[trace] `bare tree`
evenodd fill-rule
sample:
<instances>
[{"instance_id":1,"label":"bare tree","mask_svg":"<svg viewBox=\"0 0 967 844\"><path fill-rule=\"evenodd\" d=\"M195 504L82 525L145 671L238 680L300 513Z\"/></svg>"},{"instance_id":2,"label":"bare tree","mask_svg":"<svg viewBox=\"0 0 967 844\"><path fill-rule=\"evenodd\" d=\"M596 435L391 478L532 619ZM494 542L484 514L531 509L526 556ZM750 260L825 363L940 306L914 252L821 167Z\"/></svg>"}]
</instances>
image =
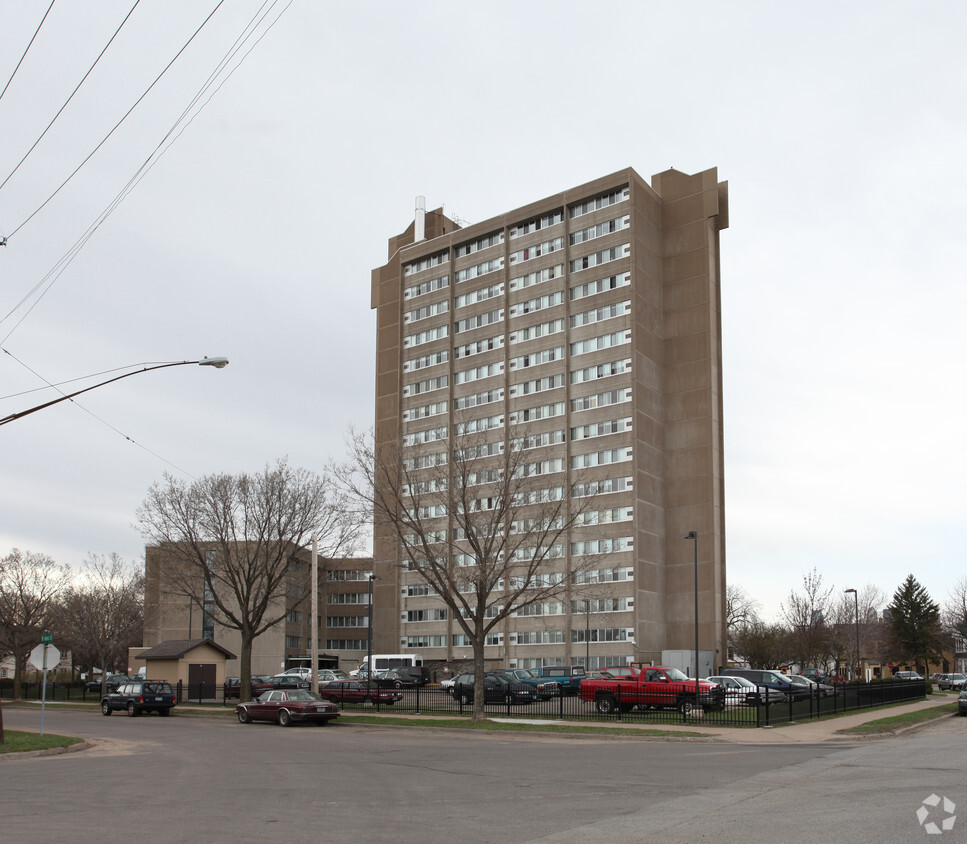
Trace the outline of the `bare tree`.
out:
<instances>
[{"instance_id":1,"label":"bare tree","mask_svg":"<svg viewBox=\"0 0 967 844\"><path fill-rule=\"evenodd\" d=\"M967 577L962 577L953 585L941 611L941 619L946 631L952 635L963 638L967 637Z\"/></svg>"},{"instance_id":2,"label":"bare tree","mask_svg":"<svg viewBox=\"0 0 967 844\"><path fill-rule=\"evenodd\" d=\"M542 446L540 437L516 428L510 441L493 441L471 430L472 422L456 426L457 440L449 450L411 449L384 443L378 453L370 435L350 432L351 473L342 476L348 488L373 511L375 534L388 536L399 552L398 560L389 562L419 574L441 599L472 647L474 663L474 721L484 720L484 651L488 634L512 614L530 605L554 600L568 602L572 583L594 579L586 574L592 563L598 566L603 557L583 558L581 564L568 555L569 532L611 518L590 508L598 487L595 482L565 484L563 466L552 465L555 451ZM607 540L595 549L608 553Z\"/></svg>"},{"instance_id":3,"label":"bare tree","mask_svg":"<svg viewBox=\"0 0 967 844\"><path fill-rule=\"evenodd\" d=\"M67 584L68 570L46 555L13 548L9 554L0 561L0 649L12 655L15 667L13 697L21 697L23 674L28 656L33 647L40 643L42 634L51 626L57 598Z\"/></svg>"},{"instance_id":4,"label":"bare tree","mask_svg":"<svg viewBox=\"0 0 967 844\"><path fill-rule=\"evenodd\" d=\"M878 654L882 631L879 619L882 608L886 606L888 600L886 594L875 584L868 584L858 590L857 594L841 592L836 600L831 602L830 611L830 620L833 630L833 643L831 648L840 666L859 666L861 657L865 654L868 660L873 657L875 650ZM857 608L859 613L857 626ZM857 644L857 632L860 636Z\"/></svg>"},{"instance_id":5,"label":"bare tree","mask_svg":"<svg viewBox=\"0 0 967 844\"><path fill-rule=\"evenodd\" d=\"M789 632L783 625L767 623L758 619L754 619L739 626L729 636L737 656L742 657L752 668L772 668L783 663L789 654L790 642Z\"/></svg>"},{"instance_id":6,"label":"bare tree","mask_svg":"<svg viewBox=\"0 0 967 844\"><path fill-rule=\"evenodd\" d=\"M241 634L240 675L242 701L250 695L252 644L256 637L284 620L290 607L305 600L311 587L305 547L315 535L321 557L349 556L353 553L362 525L330 477L290 467L284 458L258 474L208 475L188 485L166 474L164 485L154 484L136 515L143 535L160 547L168 562L161 576L166 588L210 610L215 621Z\"/></svg>"},{"instance_id":7,"label":"bare tree","mask_svg":"<svg viewBox=\"0 0 967 844\"><path fill-rule=\"evenodd\" d=\"M726 592L726 622L729 633L759 619L760 603L746 592L744 588L737 584L728 584Z\"/></svg>"},{"instance_id":8,"label":"bare tree","mask_svg":"<svg viewBox=\"0 0 967 844\"><path fill-rule=\"evenodd\" d=\"M102 695L106 690L108 670L127 665L128 648L142 644L144 609L144 574L140 566L127 562L114 552L106 556L89 554L82 571L75 573L72 584L66 589L60 600L57 627L60 636L71 649L75 659L92 667L96 665L102 669Z\"/></svg>"},{"instance_id":9,"label":"bare tree","mask_svg":"<svg viewBox=\"0 0 967 844\"><path fill-rule=\"evenodd\" d=\"M790 630L791 655L802 667L822 665L827 661L833 649L832 629L829 624L833 587L824 587L822 576L815 568L803 576L802 592L790 592L786 602L781 605L781 613Z\"/></svg>"}]
</instances>

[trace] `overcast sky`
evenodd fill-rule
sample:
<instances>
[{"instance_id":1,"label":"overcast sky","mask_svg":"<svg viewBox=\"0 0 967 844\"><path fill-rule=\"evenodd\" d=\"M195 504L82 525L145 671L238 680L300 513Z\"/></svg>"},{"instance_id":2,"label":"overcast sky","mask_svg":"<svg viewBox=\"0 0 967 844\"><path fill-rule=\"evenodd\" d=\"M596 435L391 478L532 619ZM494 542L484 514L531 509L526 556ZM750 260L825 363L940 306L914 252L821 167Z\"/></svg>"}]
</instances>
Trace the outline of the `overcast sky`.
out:
<instances>
[{"instance_id":1,"label":"overcast sky","mask_svg":"<svg viewBox=\"0 0 967 844\"><path fill-rule=\"evenodd\" d=\"M214 472L256 471L281 457L313 470L342 455L347 427L369 428L373 412L375 319L370 307L370 271L387 259L387 240L410 224L416 194L470 224L631 165L645 178L671 167L690 173L714 167L730 187L730 228L722 232L728 576L772 613L814 566L834 590L875 584L890 596L910 572L942 603L965 570L964 337L967 193L966 4L857 1L847 4L572 2L277 3L217 83L194 107L192 101L263 5L255 0L227 1L126 119L122 118L214 9L217 0L143 0L37 148L16 168L108 42L134 2L58 0L0 100L0 182L0 230L0 417L55 397L42 387L132 365L227 355L227 369L177 367L126 379L69 402L5 425L1 433L0 554L18 546L79 567L90 552L141 559L144 543L132 522L149 486L167 471L187 480ZM0 86L6 85L49 6L48 0L6 3L0 35ZM177 124L179 136L111 213L99 221ZM36 211L121 120L117 130L45 207Z\"/></svg>"}]
</instances>

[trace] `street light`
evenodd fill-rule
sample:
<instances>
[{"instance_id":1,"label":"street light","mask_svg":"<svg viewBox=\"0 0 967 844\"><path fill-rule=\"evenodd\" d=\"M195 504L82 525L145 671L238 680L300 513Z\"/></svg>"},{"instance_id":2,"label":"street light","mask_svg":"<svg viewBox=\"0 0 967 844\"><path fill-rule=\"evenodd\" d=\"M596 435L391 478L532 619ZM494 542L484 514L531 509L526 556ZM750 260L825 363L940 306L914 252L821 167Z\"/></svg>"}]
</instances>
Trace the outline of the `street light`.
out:
<instances>
[{"instance_id":1,"label":"street light","mask_svg":"<svg viewBox=\"0 0 967 844\"><path fill-rule=\"evenodd\" d=\"M699 535L697 531L691 531L682 538L693 541L694 551L694 615L695 637L695 687L696 705L699 698L699 613L698 586L698 537Z\"/></svg>"},{"instance_id":2,"label":"street light","mask_svg":"<svg viewBox=\"0 0 967 844\"><path fill-rule=\"evenodd\" d=\"M373 599L373 582L381 579L377 576L370 574L368 580L368 637L367 660L367 689L371 689L373 676L372 653L372 641Z\"/></svg>"},{"instance_id":3,"label":"street light","mask_svg":"<svg viewBox=\"0 0 967 844\"><path fill-rule=\"evenodd\" d=\"M63 395L58 398L23 411L0 418L0 425L4 425L22 417L75 397L81 394L131 376L163 368L188 365L210 366L220 369L228 365L229 361L226 357L206 357L200 360L173 362L148 366L115 377L69 394Z\"/></svg>"},{"instance_id":4,"label":"street light","mask_svg":"<svg viewBox=\"0 0 967 844\"><path fill-rule=\"evenodd\" d=\"M849 588L844 590L844 594L849 593L854 593L855 614L856 636L856 673L855 678L858 683L860 675L860 633L859 626L858 603L858 594L856 588Z\"/></svg>"}]
</instances>

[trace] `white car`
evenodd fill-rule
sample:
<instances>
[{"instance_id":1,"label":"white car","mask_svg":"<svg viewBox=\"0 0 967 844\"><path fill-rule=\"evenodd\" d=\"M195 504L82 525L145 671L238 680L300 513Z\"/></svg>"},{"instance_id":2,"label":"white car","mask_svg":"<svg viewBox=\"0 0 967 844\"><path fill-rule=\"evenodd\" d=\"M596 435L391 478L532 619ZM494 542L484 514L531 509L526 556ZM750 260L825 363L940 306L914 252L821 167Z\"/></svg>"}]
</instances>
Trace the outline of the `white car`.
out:
<instances>
[{"instance_id":1,"label":"white car","mask_svg":"<svg viewBox=\"0 0 967 844\"><path fill-rule=\"evenodd\" d=\"M311 669L308 667L292 667L283 672L284 675L297 676L302 680L309 680L311 677Z\"/></svg>"},{"instance_id":2,"label":"white car","mask_svg":"<svg viewBox=\"0 0 967 844\"><path fill-rule=\"evenodd\" d=\"M351 676L342 670L334 669L323 669L318 672L318 681L320 684L338 680L349 680Z\"/></svg>"},{"instance_id":3,"label":"white car","mask_svg":"<svg viewBox=\"0 0 967 844\"><path fill-rule=\"evenodd\" d=\"M452 689L455 683L455 677L451 675L451 677L444 679L440 682L440 686L446 691L448 691Z\"/></svg>"}]
</instances>

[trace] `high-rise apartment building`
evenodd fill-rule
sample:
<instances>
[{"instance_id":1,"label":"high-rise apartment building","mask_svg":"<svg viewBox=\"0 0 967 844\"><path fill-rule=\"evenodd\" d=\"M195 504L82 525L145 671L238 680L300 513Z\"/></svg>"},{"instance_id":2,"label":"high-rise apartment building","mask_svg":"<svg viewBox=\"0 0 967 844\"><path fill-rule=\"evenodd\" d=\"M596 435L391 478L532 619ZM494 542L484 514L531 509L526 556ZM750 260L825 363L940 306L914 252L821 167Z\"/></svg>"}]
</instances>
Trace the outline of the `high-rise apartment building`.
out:
<instances>
[{"instance_id":1,"label":"high-rise apartment building","mask_svg":"<svg viewBox=\"0 0 967 844\"><path fill-rule=\"evenodd\" d=\"M509 447L520 429L545 447L546 482L574 500L593 493L592 516L570 530L564 552L553 563L569 584L559 600L540 603L508 618L490 637L486 659L517 667L586 662L589 667L660 660L663 651L695 648L697 599L700 650L710 653L709 666L725 664L725 561L719 231L728 225L727 187L714 168L691 176L671 169L652 177L650 185L629 168L473 225L457 225L438 210L425 213L418 202L415 222L389 242L389 262L372 273L372 305L377 311L376 441L415 455L456 446L470 419L498 448ZM418 572L402 566L397 537L377 526L375 544L374 648L380 652L419 652L425 660L460 660L470 657L465 637L438 597L428 593ZM697 531L697 546L685 536Z\"/></svg>"}]
</instances>

